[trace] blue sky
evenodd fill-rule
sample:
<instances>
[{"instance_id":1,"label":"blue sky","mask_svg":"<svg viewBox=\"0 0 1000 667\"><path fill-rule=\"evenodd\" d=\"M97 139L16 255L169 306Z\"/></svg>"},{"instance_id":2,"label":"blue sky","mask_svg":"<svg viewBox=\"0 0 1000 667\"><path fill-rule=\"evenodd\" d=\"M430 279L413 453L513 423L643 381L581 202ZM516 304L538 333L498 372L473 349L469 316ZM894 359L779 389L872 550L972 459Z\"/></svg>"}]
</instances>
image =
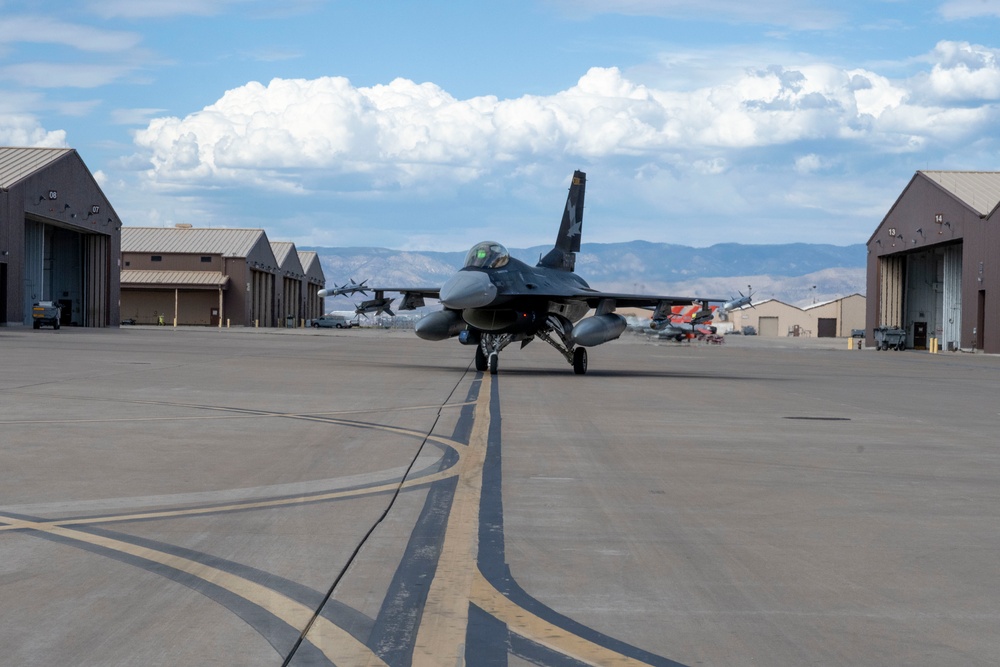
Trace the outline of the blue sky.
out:
<instances>
[{"instance_id":1,"label":"blue sky","mask_svg":"<svg viewBox=\"0 0 1000 667\"><path fill-rule=\"evenodd\" d=\"M519 247L551 243L573 169L588 172L585 242L644 240L684 244L813 242L843 245L865 241L917 169L1000 170L1000 0L878 1L597 0L515 0L502 3L287 0L156 0L0 1L0 145L69 146L79 151L126 225L260 227L273 239L308 245L460 250L486 238Z\"/></svg>"}]
</instances>

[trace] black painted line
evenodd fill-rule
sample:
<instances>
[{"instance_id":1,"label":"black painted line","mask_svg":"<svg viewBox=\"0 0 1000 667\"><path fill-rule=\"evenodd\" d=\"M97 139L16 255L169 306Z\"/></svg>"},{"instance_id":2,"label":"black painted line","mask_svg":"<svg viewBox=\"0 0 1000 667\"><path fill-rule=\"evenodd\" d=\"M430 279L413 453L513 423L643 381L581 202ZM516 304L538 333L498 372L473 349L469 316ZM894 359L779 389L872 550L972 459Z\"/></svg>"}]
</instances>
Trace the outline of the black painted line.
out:
<instances>
[{"instance_id":1,"label":"black painted line","mask_svg":"<svg viewBox=\"0 0 1000 667\"><path fill-rule=\"evenodd\" d=\"M534 598L520 587L511 574L505 559L502 491L501 424L500 394L497 376L492 376L492 387L490 411L491 419L484 465L480 512L479 555L479 568L484 577L499 591L523 609L579 637L615 652L656 667L685 667L683 664L654 654L604 634L563 615Z\"/></svg>"},{"instance_id":2,"label":"black painted line","mask_svg":"<svg viewBox=\"0 0 1000 667\"><path fill-rule=\"evenodd\" d=\"M390 665L405 665L410 664L426 598L435 574L445 536L447 523L458 481L457 476L436 482L429 491L420 515L412 531L403 556L390 583L374 625L368 645L377 655ZM475 402L480 384L473 381L468 393L469 403L463 407L452 433L452 439L461 442L469 442L474 422ZM455 459L447 461L448 467L453 466L458 458L457 452L451 451L445 456Z\"/></svg>"},{"instance_id":3,"label":"black painted line","mask_svg":"<svg viewBox=\"0 0 1000 667\"><path fill-rule=\"evenodd\" d=\"M288 667L302 644L308 640L306 638L316 619L321 615L327 603L331 600L338 585L356 559L364 546L391 511L409 475L428 442L430 442L435 429L441 418L443 411L465 378L464 373L458 379L439 409L431 425L410 462L409 466L398 484L395 492L382 513L373 523L357 545L345 564L335 578L325 595L323 602L302 632L298 640L282 663L282 667Z\"/></svg>"},{"instance_id":4,"label":"black painted line","mask_svg":"<svg viewBox=\"0 0 1000 667\"><path fill-rule=\"evenodd\" d=\"M35 531L32 536L67 545L136 567L178 583L212 600L240 618L271 645L280 657L298 638L298 629L291 626L282 619L233 592L206 580L161 563L157 563L135 555L87 542L79 541L42 531ZM333 664L313 647L311 659L314 664Z\"/></svg>"}]
</instances>

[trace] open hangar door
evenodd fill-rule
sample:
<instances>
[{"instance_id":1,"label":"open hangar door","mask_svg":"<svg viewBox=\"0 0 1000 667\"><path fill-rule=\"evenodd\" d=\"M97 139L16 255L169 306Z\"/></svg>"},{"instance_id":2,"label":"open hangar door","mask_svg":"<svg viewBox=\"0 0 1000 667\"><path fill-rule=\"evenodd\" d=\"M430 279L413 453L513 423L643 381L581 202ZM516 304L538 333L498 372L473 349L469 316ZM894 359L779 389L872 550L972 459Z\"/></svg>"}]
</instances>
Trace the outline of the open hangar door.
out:
<instances>
[{"instance_id":1,"label":"open hangar door","mask_svg":"<svg viewBox=\"0 0 1000 667\"><path fill-rule=\"evenodd\" d=\"M81 326L107 326L111 264L110 251L110 237L99 234L91 234L30 216L25 221L24 252L24 325L30 324L33 304L39 301L54 301L62 306L61 324Z\"/></svg>"},{"instance_id":2,"label":"open hangar door","mask_svg":"<svg viewBox=\"0 0 1000 667\"><path fill-rule=\"evenodd\" d=\"M928 349L931 338L938 338L943 349L954 349L958 347L961 317L961 268L962 248L961 244L933 248L905 255L906 287L903 326L907 332L907 345L913 349Z\"/></svg>"}]
</instances>

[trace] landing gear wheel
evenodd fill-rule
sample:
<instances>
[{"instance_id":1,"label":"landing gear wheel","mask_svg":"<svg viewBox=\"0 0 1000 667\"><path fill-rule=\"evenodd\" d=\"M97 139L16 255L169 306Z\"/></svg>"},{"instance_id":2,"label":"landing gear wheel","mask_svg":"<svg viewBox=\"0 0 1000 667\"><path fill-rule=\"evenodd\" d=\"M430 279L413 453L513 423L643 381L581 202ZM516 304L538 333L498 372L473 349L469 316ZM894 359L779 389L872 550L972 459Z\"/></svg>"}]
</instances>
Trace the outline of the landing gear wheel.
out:
<instances>
[{"instance_id":1,"label":"landing gear wheel","mask_svg":"<svg viewBox=\"0 0 1000 667\"><path fill-rule=\"evenodd\" d=\"M477 345L476 349L475 360L475 366L477 371L483 372L488 369L488 360L481 346Z\"/></svg>"},{"instance_id":2,"label":"landing gear wheel","mask_svg":"<svg viewBox=\"0 0 1000 667\"><path fill-rule=\"evenodd\" d=\"M587 350L582 347L578 347L574 350L573 357L573 363L574 373L580 375L586 374L588 365Z\"/></svg>"},{"instance_id":3,"label":"landing gear wheel","mask_svg":"<svg viewBox=\"0 0 1000 667\"><path fill-rule=\"evenodd\" d=\"M499 355L495 352L490 354L489 359L489 368L490 374L496 374L498 371L498 363Z\"/></svg>"}]
</instances>

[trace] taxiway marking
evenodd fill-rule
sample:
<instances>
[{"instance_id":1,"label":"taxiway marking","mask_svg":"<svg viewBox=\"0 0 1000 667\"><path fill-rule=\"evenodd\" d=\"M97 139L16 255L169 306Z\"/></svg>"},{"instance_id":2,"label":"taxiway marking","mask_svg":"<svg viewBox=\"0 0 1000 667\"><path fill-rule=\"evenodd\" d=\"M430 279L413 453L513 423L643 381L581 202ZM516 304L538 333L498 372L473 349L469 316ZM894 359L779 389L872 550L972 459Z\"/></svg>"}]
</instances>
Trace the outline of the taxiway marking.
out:
<instances>
[{"instance_id":1,"label":"taxiway marking","mask_svg":"<svg viewBox=\"0 0 1000 667\"><path fill-rule=\"evenodd\" d=\"M193 576L229 591L276 616L293 628L301 631L313 618L315 610L265 586L226 571L186 558L119 540L53 524L17 519L10 517L0 517L4 521L16 528L46 532L66 539L83 542L166 566ZM323 617L317 617L307 640L335 664L354 665L386 665L377 655L347 632Z\"/></svg>"},{"instance_id":2,"label":"taxiway marking","mask_svg":"<svg viewBox=\"0 0 1000 667\"><path fill-rule=\"evenodd\" d=\"M473 427L464 457L456 466L458 481L454 494L446 528L445 537L435 574L424 605L414 648L412 662L413 666L459 665L464 664L469 605L478 554L479 513L482 482L490 420L491 381L486 377L481 383L475 409Z\"/></svg>"},{"instance_id":3,"label":"taxiway marking","mask_svg":"<svg viewBox=\"0 0 1000 667\"><path fill-rule=\"evenodd\" d=\"M599 645L554 624L519 606L498 590L476 569L470 601L481 609L506 624L509 630L529 640L588 665L600 666L631 667L650 664Z\"/></svg>"}]
</instances>

